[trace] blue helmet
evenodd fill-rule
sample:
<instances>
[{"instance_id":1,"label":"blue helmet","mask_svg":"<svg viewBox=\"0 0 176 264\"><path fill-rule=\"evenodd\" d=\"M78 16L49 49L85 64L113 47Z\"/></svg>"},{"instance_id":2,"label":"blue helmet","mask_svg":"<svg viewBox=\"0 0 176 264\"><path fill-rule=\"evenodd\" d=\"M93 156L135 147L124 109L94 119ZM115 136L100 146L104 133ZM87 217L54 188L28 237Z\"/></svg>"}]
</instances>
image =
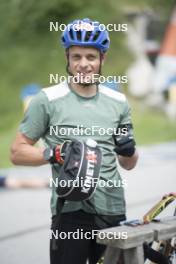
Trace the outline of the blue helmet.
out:
<instances>
[{"instance_id":1,"label":"blue helmet","mask_svg":"<svg viewBox=\"0 0 176 264\"><path fill-rule=\"evenodd\" d=\"M91 21L90 19L86 18L85 19L79 20L75 20L67 25L62 35L62 45L66 48L68 48L72 46L90 46L98 49L102 53L106 52L108 50L110 43L109 35L103 24L101 24L97 21Z\"/></svg>"}]
</instances>

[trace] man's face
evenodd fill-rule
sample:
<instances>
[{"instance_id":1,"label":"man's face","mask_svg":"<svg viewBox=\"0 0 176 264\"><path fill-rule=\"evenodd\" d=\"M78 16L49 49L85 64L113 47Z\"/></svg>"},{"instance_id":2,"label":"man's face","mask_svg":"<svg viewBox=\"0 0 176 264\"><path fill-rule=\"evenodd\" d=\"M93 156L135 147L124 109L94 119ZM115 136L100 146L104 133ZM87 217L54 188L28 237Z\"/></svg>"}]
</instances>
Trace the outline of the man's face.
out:
<instances>
[{"instance_id":1,"label":"man's face","mask_svg":"<svg viewBox=\"0 0 176 264\"><path fill-rule=\"evenodd\" d=\"M78 79L79 77L79 83L83 84L88 83L93 83L93 76L97 77L96 76L96 74L99 74L100 70L100 54L99 50L95 49L96 48L88 47L73 46L69 48L69 71L73 76L77 76ZM102 56L102 63L104 59L104 56Z\"/></svg>"}]
</instances>

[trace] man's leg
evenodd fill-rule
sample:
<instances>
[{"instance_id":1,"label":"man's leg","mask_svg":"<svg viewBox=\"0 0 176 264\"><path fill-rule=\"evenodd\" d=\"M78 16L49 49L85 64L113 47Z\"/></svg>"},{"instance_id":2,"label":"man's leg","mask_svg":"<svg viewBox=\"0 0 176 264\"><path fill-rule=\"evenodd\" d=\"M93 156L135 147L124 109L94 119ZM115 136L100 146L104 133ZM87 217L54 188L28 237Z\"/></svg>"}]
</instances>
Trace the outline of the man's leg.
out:
<instances>
[{"instance_id":1,"label":"man's leg","mask_svg":"<svg viewBox=\"0 0 176 264\"><path fill-rule=\"evenodd\" d=\"M54 237L50 242L50 263L53 264L68 264L66 263L86 264L88 257L90 249L91 240L85 238L84 233L87 232L91 232L92 220L90 216L81 211L76 211L78 212L66 213L62 214L59 223L58 231L55 233L58 234L58 238L54 242ZM53 222L57 219L55 218Z\"/></svg>"},{"instance_id":2,"label":"man's leg","mask_svg":"<svg viewBox=\"0 0 176 264\"><path fill-rule=\"evenodd\" d=\"M89 253L89 264L96 264L98 261L103 255L105 251L106 247L105 245L101 245L95 242L97 241L94 239L91 244L90 250Z\"/></svg>"},{"instance_id":3,"label":"man's leg","mask_svg":"<svg viewBox=\"0 0 176 264\"><path fill-rule=\"evenodd\" d=\"M91 241L91 245L89 255L89 264L96 264L100 258L104 255L106 248L106 246L105 245L101 245L97 243L96 244L96 239L95 239ZM110 222L108 223L110 224L103 228L115 227L113 226L119 226L120 222L125 220L126 219L125 215L120 215L118 216L112 217L112 218L108 216L107 218L106 216L106 221ZM123 256L121 252L120 258L117 264L123 264ZM101 229L97 226L95 226L96 228L94 229ZM102 219L102 215L101 217L100 221ZM97 221L96 222L97 224Z\"/></svg>"},{"instance_id":4,"label":"man's leg","mask_svg":"<svg viewBox=\"0 0 176 264\"><path fill-rule=\"evenodd\" d=\"M52 248L52 243L51 241L50 250L50 263L53 264L68 264L66 263L86 264L86 259L87 261L89 247L88 244L89 243L88 241L84 239L82 240L77 240L72 238L70 239L57 240L57 248L55 249ZM69 230L71 230L70 227Z\"/></svg>"}]
</instances>

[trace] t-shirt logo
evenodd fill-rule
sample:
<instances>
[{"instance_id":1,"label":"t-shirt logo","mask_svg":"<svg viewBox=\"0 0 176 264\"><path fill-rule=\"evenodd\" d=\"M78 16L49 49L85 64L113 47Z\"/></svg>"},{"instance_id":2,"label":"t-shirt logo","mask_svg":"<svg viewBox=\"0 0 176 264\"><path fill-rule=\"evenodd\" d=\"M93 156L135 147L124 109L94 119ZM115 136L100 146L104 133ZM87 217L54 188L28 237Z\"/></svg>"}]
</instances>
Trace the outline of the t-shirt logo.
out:
<instances>
[{"instance_id":1,"label":"t-shirt logo","mask_svg":"<svg viewBox=\"0 0 176 264\"><path fill-rule=\"evenodd\" d=\"M87 152L86 159L92 162L93 163L97 163L97 156L93 151L88 153Z\"/></svg>"}]
</instances>

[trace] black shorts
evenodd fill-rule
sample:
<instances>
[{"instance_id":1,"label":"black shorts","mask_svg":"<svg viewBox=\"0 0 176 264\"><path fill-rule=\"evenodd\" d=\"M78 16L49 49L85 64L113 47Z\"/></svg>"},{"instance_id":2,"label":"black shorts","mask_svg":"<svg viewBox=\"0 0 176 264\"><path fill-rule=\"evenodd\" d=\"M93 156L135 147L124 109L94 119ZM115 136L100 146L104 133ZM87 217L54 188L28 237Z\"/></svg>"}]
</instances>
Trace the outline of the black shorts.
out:
<instances>
[{"instance_id":1,"label":"black shorts","mask_svg":"<svg viewBox=\"0 0 176 264\"><path fill-rule=\"evenodd\" d=\"M59 223L56 228L57 216L52 217L52 221L50 245L50 264L86 264L88 259L89 264L96 264L105 251L106 247L105 245L97 244L96 241L96 231L106 227L104 226L100 226L104 221L97 219L97 216L87 213L82 210L78 210L80 211L66 213L62 213L60 217ZM118 216L103 216L109 224L107 227L118 226L120 221L125 220L125 215Z\"/></svg>"}]
</instances>

